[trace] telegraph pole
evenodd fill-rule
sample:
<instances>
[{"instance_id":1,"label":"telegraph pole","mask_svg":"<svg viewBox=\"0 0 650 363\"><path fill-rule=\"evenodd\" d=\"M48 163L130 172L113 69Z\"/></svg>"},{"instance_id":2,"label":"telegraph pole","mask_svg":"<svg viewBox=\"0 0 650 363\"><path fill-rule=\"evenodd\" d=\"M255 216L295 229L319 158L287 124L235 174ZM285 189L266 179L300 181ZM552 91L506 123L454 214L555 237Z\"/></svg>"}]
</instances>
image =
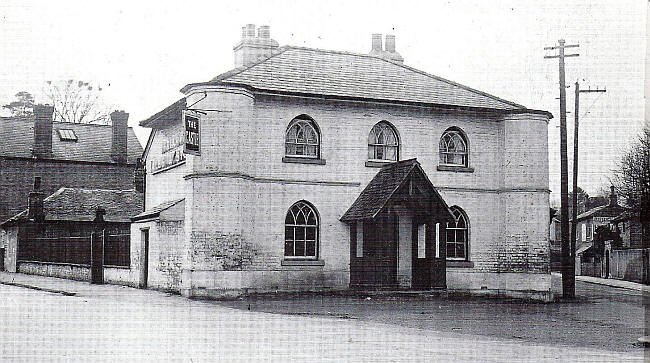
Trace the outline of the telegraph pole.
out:
<instances>
[{"instance_id":1,"label":"telegraph pole","mask_svg":"<svg viewBox=\"0 0 650 363\"><path fill-rule=\"evenodd\" d=\"M579 82L576 80L575 87L575 99L574 122L575 120L574 129L574 144L573 173L573 189L572 212L571 234L570 253L572 264L574 268L576 251L577 227L577 193L578 184L577 186L578 176L578 145L579 113L579 101L580 93L605 92L607 90L595 88L593 91L590 86L587 90L580 90Z\"/></svg>"},{"instance_id":2,"label":"telegraph pole","mask_svg":"<svg viewBox=\"0 0 650 363\"><path fill-rule=\"evenodd\" d=\"M570 253L569 227L568 218L568 169L567 146L566 111L566 96L565 73L564 58L578 56L578 54L565 54L564 49L577 47L580 45L566 45L564 40L560 39L557 46L545 47L544 50L551 50L558 49L559 55L547 56L543 58L559 58L559 64L560 109L560 149L561 171L561 226L562 248L562 275L563 297L569 299L575 299L575 260Z\"/></svg>"}]
</instances>

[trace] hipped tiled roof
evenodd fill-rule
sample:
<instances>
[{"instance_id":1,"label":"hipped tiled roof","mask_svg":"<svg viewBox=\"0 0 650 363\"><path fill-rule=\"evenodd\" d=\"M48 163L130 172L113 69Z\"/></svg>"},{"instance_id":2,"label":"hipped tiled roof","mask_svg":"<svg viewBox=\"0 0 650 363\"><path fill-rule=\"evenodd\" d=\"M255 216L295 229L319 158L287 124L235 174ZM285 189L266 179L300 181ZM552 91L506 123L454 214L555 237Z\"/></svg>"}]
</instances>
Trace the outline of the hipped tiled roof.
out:
<instances>
[{"instance_id":1,"label":"hipped tiled roof","mask_svg":"<svg viewBox=\"0 0 650 363\"><path fill-rule=\"evenodd\" d=\"M142 211L143 194L132 190L116 190L69 188L61 188L56 192L44 199L43 206L46 221L93 221L96 216L96 210L100 207L105 210L104 221L111 222L130 222L130 217ZM27 220L28 211L27 209L2 223L2 226L14 224L18 222Z\"/></svg>"},{"instance_id":2,"label":"hipped tiled roof","mask_svg":"<svg viewBox=\"0 0 650 363\"><path fill-rule=\"evenodd\" d=\"M381 169L369 183L352 205L339 220L346 222L357 220L370 219L376 217L381 210L386 206L399 187L407 181L412 172L418 172L422 174L423 178L429 185L438 201L451 219L451 214L446 204L435 189L426 176L416 159L410 159L389 164Z\"/></svg>"},{"instance_id":3,"label":"hipped tiled roof","mask_svg":"<svg viewBox=\"0 0 650 363\"><path fill-rule=\"evenodd\" d=\"M370 55L288 46L282 46L269 57L251 65L240 67L220 75L208 82L187 85L180 91L185 92L195 85L242 85L256 90L296 94L316 95L346 98L378 100L382 101L465 107L508 111L527 110L523 106L424 72L397 62Z\"/></svg>"},{"instance_id":4,"label":"hipped tiled roof","mask_svg":"<svg viewBox=\"0 0 650 363\"><path fill-rule=\"evenodd\" d=\"M53 122L52 137L52 155L51 159L60 160L88 162L115 163L111 157L112 129L111 125L85 124ZM0 125L0 156L11 157L32 158L32 152L34 140L34 119L30 117L19 118L13 117L1 117ZM143 149L131 127L129 127L127 133L127 163L132 164L136 163L137 158L141 157ZM73 130L77 137L77 141L64 141L60 139L58 129L68 129Z\"/></svg>"}]
</instances>

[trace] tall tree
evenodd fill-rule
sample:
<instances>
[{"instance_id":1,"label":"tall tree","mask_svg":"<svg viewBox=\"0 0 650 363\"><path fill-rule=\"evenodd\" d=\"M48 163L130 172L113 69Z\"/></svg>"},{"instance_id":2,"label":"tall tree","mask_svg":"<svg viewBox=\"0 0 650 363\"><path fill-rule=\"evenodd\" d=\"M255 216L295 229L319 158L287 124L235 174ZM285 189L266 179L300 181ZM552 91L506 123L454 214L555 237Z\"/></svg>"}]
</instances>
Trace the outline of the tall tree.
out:
<instances>
[{"instance_id":1,"label":"tall tree","mask_svg":"<svg viewBox=\"0 0 650 363\"><path fill-rule=\"evenodd\" d=\"M46 87L44 87L44 93L54 107L54 119L58 121L77 123L108 123L109 119L109 109L104 103L102 97L102 87L98 85L94 86L88 82L70 79L70 80L56 82L48 81Z\"/></svg>"},{"instance_id":2,"label":"tall tree","mask_svg":"<svg viewBox=\"0 0 650 363\"><path fill-rule=\"evenodd\" d=\"M21 91L15 94L16 100L2 106L11 112L12 116L29 116L33 114L34 99L33 95L25 91Z\"/></svg>"},{"instance_id":3,"label":"tall tree","mask_svg":"<svg viewBox=\"0 0 650 363\"><path fill-rule=\"evenodd\" d=\"M650 127L646 127L630 147L623 155L615 172L614 177L619 195L625 199L628 205L635 208L639 211L639 215L642 225L642 238L644 246L650 246Z\"/></svg>"}]
</instances>

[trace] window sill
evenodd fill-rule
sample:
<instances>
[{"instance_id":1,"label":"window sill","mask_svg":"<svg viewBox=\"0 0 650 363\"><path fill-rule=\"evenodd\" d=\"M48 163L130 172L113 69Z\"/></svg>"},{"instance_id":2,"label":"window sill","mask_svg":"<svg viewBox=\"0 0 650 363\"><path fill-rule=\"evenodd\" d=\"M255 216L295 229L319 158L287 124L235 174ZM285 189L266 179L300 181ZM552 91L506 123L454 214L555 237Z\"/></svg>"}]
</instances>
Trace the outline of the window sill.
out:
<instances>
[{"instance_id":1,"label":"window sill","mask_svg":"<svg viewBox=\"0 0 650 363\"><path fill-rule=\"evenodd\" d=\"M365 162L365 166L368 167L373 167L380 168L395 162L396 161L383 161L369 160Z\"/></svg>"},{"instance_id":2,"label":"window sill","mask_svg":"<svg viewBox=\"0 0 650 363\"><path fill-rule=\"evenodd\" d=\"M459 166L443 165L438 165L437 168L438 171L444 171L461 172L472 173L474 172L474 168L470 167Z\"/></svg>"},{"instance_id":3,"label":"window sill","mask_svg":"<svg viewBox=\"0 0 650 363\"><path fill-rule=\"evenodd\" d=\"M289 260L285 259L281 261L281 265L284 266L324 266L325 262L322 260Z\"/></svg>"},{"instance_id":4,"label":"window sill","mask_svg":"<svg viewBox=\"0 0 650 363\"><path fill-rule=\"evenodd\" d=\"M323 165L327 164L325 159L305 158L288 156L286 156L282 158L282 162L285 163L293 163L310 164Z\"/></svg>"},{"instance_id":5,"label":"window sill","mask_svg":"<svg viewBox=\"0 0 650 363\"><path fill-rule=\"evenodd\" d=\"M474 266L474 262L470 261L446 260L446 267L465 268L473 268Z\"/></svg>"}]
</instances>

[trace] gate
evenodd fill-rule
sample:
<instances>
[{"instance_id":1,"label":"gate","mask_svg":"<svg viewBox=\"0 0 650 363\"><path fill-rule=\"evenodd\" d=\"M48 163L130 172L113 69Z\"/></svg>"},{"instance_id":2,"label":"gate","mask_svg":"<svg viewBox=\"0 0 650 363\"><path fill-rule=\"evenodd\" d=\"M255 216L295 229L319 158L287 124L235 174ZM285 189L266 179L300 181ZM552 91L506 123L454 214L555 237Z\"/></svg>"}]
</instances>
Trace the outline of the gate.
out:
<instances>
[{"instance_id":1,"label":"gate","mask_svg":"<svg viewBox=\"0 0 650 363\"><path fill-rule=\"evenodd\" d=\"M105 231L100 232L95 232L91 234L91 283L96 284L103 284L104 280L103 272L104 268L104 249Z\"/></svg>"}]
</instances>

